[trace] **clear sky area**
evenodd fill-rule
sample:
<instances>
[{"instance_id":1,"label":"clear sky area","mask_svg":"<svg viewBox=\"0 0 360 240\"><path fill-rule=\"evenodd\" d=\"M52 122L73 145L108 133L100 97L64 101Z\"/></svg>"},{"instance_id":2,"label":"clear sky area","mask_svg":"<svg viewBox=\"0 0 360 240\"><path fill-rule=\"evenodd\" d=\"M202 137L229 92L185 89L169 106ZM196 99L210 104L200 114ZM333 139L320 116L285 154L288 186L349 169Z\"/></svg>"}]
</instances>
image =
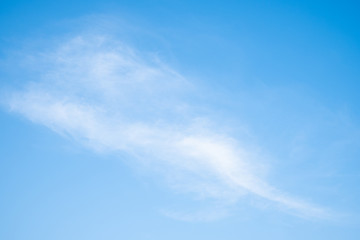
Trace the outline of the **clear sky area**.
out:
<instances>
[{"instance_id":1,"label":"clear sky area","mask_svg":"<svg viewBox=\"0 0 360 240\"><path fill-rule=\"evenodd\" d=\"M9 240L185 240L293 239L360 240L360 4L356 1L107 1L36 1L1 0L0 8L0 239Z\"/></svg>"}]
</instances>

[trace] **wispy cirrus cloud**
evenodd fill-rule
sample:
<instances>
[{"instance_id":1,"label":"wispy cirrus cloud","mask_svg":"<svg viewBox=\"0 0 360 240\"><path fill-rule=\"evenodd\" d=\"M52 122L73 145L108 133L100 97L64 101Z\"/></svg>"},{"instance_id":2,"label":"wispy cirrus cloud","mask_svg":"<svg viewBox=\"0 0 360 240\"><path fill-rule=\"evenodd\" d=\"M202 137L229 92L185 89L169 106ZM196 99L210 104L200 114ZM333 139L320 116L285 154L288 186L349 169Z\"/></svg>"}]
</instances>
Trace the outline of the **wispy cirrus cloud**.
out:
<instances>
[{"instance_id":1,"label":"wispy cirrus cloud","mask_svg":"<svg viewBox=\"0 0 360 240\"><path fill-rule=\"evenodd\" d=\"M211 198L234 204L243 194L252 194L275 203L288 211L301 216L326 217L328 213L323 209L289 196L272 186L258 174L256 160L252 151L241 144L239 140L219 130L220 124L196 112L196 102L188 101L187 97L194 86L192 82L154 57L145 56L116 39L103 35L80 35L69 39L50 51L43 51L32 56L33 66L38 66L39 80L28 83L23 90L14 91L6 101L12 111L19 113L34 122L45 126L60 134L72 137L87 146L97 151L123 151L133 156L134 160L144 162L149 166L156 166L171 183L173 187L198 194L206 198ZM181 219L189 219L188 215L182 215ZM177 215L168 211L166 215L172 216Z\"/></svg>"}]
</instances>

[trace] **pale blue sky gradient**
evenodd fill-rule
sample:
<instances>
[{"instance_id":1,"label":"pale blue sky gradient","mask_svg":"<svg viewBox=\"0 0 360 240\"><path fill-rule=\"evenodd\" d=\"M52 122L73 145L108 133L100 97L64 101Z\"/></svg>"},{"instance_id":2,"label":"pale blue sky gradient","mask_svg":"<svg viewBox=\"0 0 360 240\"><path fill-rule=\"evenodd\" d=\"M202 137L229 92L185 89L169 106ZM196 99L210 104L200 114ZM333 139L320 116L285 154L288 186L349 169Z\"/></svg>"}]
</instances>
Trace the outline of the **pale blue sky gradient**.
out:
<instances>
[{"instance_id":1,"label":"pale blue sky gradient","mask_svg":"<svg viewBox=\"0 0 360 240\"><path fill-rule=\"evenodd\" d=\"M1 1L0 6L0 222L0 239L266 239L358 239L360 235L360 190L360 105L360 29L359 4L354 1L274 1L270 3L263 1L195 1L63 1L56 3L49 1Z\"/></svg>"}]
</instances>

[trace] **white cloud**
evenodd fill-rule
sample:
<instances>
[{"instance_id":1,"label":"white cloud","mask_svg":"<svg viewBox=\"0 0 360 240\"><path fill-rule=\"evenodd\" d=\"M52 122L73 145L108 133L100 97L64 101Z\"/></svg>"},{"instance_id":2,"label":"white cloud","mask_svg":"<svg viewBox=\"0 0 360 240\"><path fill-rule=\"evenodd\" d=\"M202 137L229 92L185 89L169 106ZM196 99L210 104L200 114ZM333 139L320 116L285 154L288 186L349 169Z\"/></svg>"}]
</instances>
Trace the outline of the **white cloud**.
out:
<instances>
[{"instance_id":1,"label":"white cloud","mask_svg":"<svg viewBox=\"0 0 360 240\"><path fill-rule=\"evenodd\" d=\"M69 136L98 151L124 151L134 156L134 160L146 162L147 166L154 166L162 172L174 188L195 193L205 198L220 199L225 202L234 203L243 195L249 193L271 201L296 214L304 216L323 217L328 214L323 210L294 198L289 197L273 187L258 175L256 160L253 152L240 144L238 140L216 129L220 125L203 116L199 116L193 109L194 102L186 102L186 95L193 85L184 77L161 62L150 57L143 56L124 44L108 37L87 35L74 37L51 52L42 52L31 59L39 66L39 81L30 83L21 91L14 92L8 101L11 110L20 113L34 122L45 125L57 133ZM187 219L190 215L175 214L178 218ZM207 218L211 218L218 214L210 214ZM174 213L166 212L171 217ZM203 219L197 215L195 219Z\"/></svg>"}]
</instances>

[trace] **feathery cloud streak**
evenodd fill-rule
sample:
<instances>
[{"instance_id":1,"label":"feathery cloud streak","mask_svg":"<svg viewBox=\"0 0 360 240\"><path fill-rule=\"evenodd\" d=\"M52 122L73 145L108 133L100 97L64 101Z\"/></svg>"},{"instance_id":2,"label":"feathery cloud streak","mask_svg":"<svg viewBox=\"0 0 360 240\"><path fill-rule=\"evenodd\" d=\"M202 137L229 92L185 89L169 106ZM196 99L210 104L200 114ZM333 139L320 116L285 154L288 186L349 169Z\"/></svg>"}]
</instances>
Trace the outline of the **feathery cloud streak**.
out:
<instances>
[{"instance_id":1,"label":"feathery cloud streak","mask_svg":"<svg viewBox=\"0 0 360 240\"><path fill-rule=\"evenodd\" d=\"M146 162L149 166L160 166L165 172L179 173L192 176L191 180L185 180L186 177L173 179L174 185L180 186L184 190L197 193L205 197L214 198L234 202L244 194L249 193L274 202L296 214L315 217L323 217L327 215L326 211L300 200L290 197L273 187L258 176L252 152L242 146L238 140L217 130L215 123L203 116L199 116L192 107L193 103L187 103L186 97L193 85L184 77L155 58L143 56L128 46L109 37L98 35L94 36L78 36L70 39L51 52L43 52L31 58L34 66L39 66L39 81L29 83L22 91L14 92L9 98L8 103L12 111L20 113L32 121L44 125L60 134L69 136L98 151L122 151L134 156L134 160Z\"/></svg>"}]
</instances>

